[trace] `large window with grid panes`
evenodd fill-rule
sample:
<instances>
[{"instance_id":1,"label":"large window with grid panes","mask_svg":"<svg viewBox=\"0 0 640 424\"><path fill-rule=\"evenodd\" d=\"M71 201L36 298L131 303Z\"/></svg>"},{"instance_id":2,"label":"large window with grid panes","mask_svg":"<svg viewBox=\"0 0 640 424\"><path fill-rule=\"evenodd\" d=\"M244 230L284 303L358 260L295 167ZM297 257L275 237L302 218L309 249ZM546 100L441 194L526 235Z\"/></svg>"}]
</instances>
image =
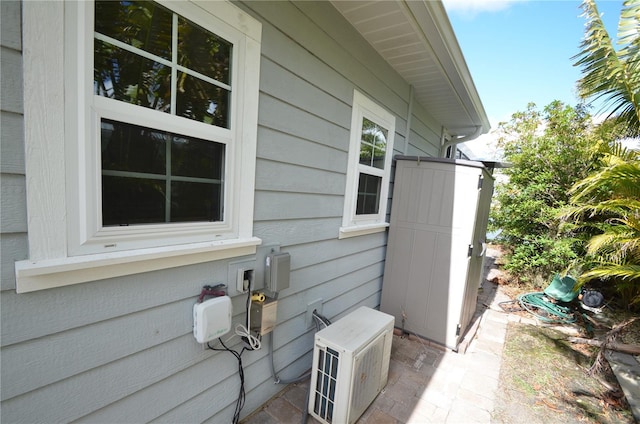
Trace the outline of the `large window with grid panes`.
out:
<instances>
[{"instance_id":1,"label":"large window with grid panes","mask_svg":"<svg viewBox=\"0 0 640 424\"><path fill-rule=\"evenodd\" d=\"M91 58L91 83L81 87L90 91L84 116L87 128L97 129L85 135L89 142L87 161L97 161L91 169L100 171L88 179L97 182L93 195L86 192L88 216L96 218L88 230L95 240L79 240L78 251L99 251L105 248L119 250L119 244L124 249L211 239L236 238L237 207L242 203L240 186L235 169L247 165L237 160L243 146L243 106L248 100L243 97L243 79L255 77L258 73L245 67L244 34L215 18L216 8L205 3L162 3L151 1L94 1L91 13L93 22ZM131 245L121 240L132 240Z\"/></svg>"},{"instance_id":2,"label":"large window with grid panes","mask_svg":"<svg viewBox=\"0 0 640 424\"><path fill-rule=\"evenodd\" d=\"M93 2L63 2L50 6L63 29L63 69L52 69L46 77L30 76L36 83L63 84L63 102L56 98L27 101L26 109L36 111L41 108L64 109L63 177L61 214L66 218L65 245L59 248L67 254L43 252L33 255L61 259L78 256L89 262L88 256L124 252L149 256L145 249L176 248L197 254L242 240L249 244L260 243L252 236L261 30L260 23L231 3L223 1L129 1L97 0ZM51 180L36 177L35 186L57 190L52 183L59 176L53 171ZM29 237L40 245L48 230L29 229ZM36 129L26 128L27 144L45 143L35 137ZM25 14L27 27L33 26L37 9L28 7ZM28 198L33 211L46 208L37 196ZM53 22L44 31L55 37L60 27ZM26 67L45 66L35 54ZM45 56L56 54L37 46ZM35 166L43 159L27 158ZM39 38L27 36L27 45L33 42Z\"/></svg>"}]
</instances>

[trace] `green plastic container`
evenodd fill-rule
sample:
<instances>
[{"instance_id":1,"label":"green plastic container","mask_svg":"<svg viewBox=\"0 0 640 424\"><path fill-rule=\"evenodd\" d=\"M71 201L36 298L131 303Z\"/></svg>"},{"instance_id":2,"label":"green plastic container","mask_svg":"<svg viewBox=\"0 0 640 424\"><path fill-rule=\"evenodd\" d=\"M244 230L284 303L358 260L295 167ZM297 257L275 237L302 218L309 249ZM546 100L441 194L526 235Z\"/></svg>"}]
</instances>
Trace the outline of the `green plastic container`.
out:
<instances>
[{"instance_id":1,"label":"green plastic container","mask_svg":"<svg viewBox=\"0 0 640 424\"><path fill-rule=\"evenodd\" d=\"M568 275L561 277L557 273L548 287L543 291L546 295L555 299L561 302L572 302L578 295L578 291L576 287L576 280L572 277Z\"/></svg>"}]
</instances>

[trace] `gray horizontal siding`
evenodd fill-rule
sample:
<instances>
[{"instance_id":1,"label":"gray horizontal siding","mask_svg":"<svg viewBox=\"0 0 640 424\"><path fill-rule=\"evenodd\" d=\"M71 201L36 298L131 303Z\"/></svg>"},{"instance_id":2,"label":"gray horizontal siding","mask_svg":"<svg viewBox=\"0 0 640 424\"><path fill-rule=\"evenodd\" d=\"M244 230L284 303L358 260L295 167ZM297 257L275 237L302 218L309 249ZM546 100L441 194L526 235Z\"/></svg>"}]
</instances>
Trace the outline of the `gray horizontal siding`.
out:
<instances>
[{"instance_id":1,"label":"gray horizontal siding","mask_svg":"<svg viewBox=\"0 0 640 424\"><path fill-rule=\"evenodd\" d=\"M2 143L3 215L1 223L2 271L1 324L2 422L230 422L239 386L236 358L225 352L211 352L196 343L192 335L192 306L203 284L230 282L230 263L244 258L194 265L16 295L12 263L27 256L24 154L21 78L20 27L9 17L19 15L19 2L2 2ZM334 321L360 305L379 307L387 234L381 233L339 240L346 177L353 89L360 90L396 114L396 154L404 143L410 89L352 28L345 27L343 17L326 2L302 2L295 4L277 1L239 4L263 22L263 30L256 177L254 234L266 245L277 244L291 255L291 287L281 292L278 301L278 325L273 333L275 367L284 378L300 375L311 367L313 332L305 321L306 304L323 298L323 314ZM243 414L249 413L283 388L272 383L268 350L244 353L247 399ZM418 106L412 120L411 149L428 154L437 150L440 130ZM244 321L244 296L233 297L234 324ZM237 338L229 343L239 350ZM5 212L4 203L12 205Z\"/></svg>"},{"instance_id":2,"label":"gray horizontal siding","mask_svg":"<svg viewBox=\"0 0 640 424\"><path fill-rule=\"evenodd\" d=\"M346 129L350 127L351 115L350 102L346 103L333 96L321 88L312 84L282 66L285 64L276 64L264 56L261 65L261 71L260 86L263 93L285 102L325 121L341 126ZM281 121L282 117L277 120Z\"/></svg>"},{"instance_id":3,"label":"gray horizontal siding","mask_svg":"<svg viewBox=\"0 0 640 424\"><path fill-rule=\"evenodd\" d=\"M254 218L257 221L293 219L307 219L341 217L343 208L343 197L339 196L323 196L315 194L301 193L265 192L256 191L255 197L256 207Z\"/></svg>"},{"instance_id":4,"label":"gray horizontal siding","mask_svg":"<svg viewBox=\"0 0 640 424\"><path fill-rule=\"evenodd\" d=\"M21 319L2 320L2 345L5 346L77 328L84 327L140 311L148 310L169 303L191 298L198 295L203 285L228 280L227 268L224 262L209 264L203 264L140 274L130 277L118 278L17 295L13 292L4 293L0 301L3 314Z\"/></svg>"},{"instance_id":5,"label":"gray horizontal siding","mask_svg":"<svg viewBox=\"0 0 640 424\"><path fill-rule=\"evenodd\" d=\"M0 207L2 210L0 217L0 232L5 233L25 233L27 229L26 200L25 176L17 174L8 174L4 173L0 182Z\"/></svg>"},{"instance_id":6,"label":"gray horizontal siding","mask_svg":"<svg viewBox=\"0 0 640 424\"><path fill-rule=\"evenodd\" d=\"M264 94L260 96L258 122L260 127L266 127L293 136L312 141L346 151L349 145L344 146L343 142L345 135L348 137L348 129L344 127L318 119L315 115L269 96ZM261 143L258 143L259 149Z\"/></svg>"},{"instance_id":7,"label":"gray horizontal siding","mask_svg":"<svg viewBox=\"0 0 640 424\"><path fill-rule=\"evenodd\" d=\"M19 174L24 175L25 171L24 146L23 121L23 115L18 113L2 111L0 113L0 169L4 173Z\"/></svg>"},{"instance_id":8,"label":"gray horizontal siding","mask_svg":"<svg viewBox=\"0 0 640 424\"><path fill-rule=\"evenodd\" d=\"M216 352L211 355L204 351L208 358L183 369L177 370L165 379L135 392L96 411L80 418L77 422L149 422L153 421L164 422L201 422L214 415L230 417L238 393L239 381L237 374L237 361L232 355L225 352ZM243 364L248 377L245 383L249 390L254 384L250 376L264 372L264 365L257 360L265 355L260 352L248 352L243 355ZM217 422L228 422L228 418L224 419L219 417Z\"/></svg>"},{"instance_id":9,"label":"gray horizontal siding","mask_svg":"<svg viewBox=\"0 0 640 424\"><path fill-rule=\"evenodd\" d=\"M2 400L10 398L89 370L167 342L186 334L192 323L192 317L187 313L194 302L192 298L168 304L101 322L4 348L2 360L15 365L4 372L3 379L13 384L2 386ZM42 352L47 352L47 356L56 359L52 364L41 360ZM93 337L87 337L89 332ZM76 349L70 350L71 345ZM123 332L125 328L130 330Z\"/></svg>"},{"instance_id":10,"label":"gray horizontal siding","mask_svg":"<svg viewBox=\"0 0 640 424\"><path fill-rule=\"evenodd\" d=\"M21 2L18 0L4 0L0 2L0 43L2 46L10 48L17 51L21 51L22 47L21 42L21 30L20 26L21 18Z\"/></svg>"},{"instance_id":11,"label":"gray horizontal siding","mask_svg":"<svg viewBox=\"0 0 640 424\"><path fill-rule=\"evenodd\" d=\"M6 291L7 295L9 290L15 290L15 280L14 265L15 261L27 259L27 252L28 246L27 235L24 233L0 233L0 250L1 254L0 271L0 291ZM0 297L4 296L5 292ZM0 306L1 307L1 299Z\"/></svg>"},{"instance_id":12,"label":"gray horizontal siding","mask_svg":"<svg viewBox=\"0 0 640 424\"><path fill-rule=\"evenodd\" d=\"M257 154L261 159L279 163L286 161L310 172L317 170L321 172L331 172L343 175L347 165L347 160L344 150L338 149L344 147L334 141L344 139L346 131L335 132L329 131L322 140L315 133L316 140L305 139L300 136L285 133L262 126L258 131L258 137L262 142L258 145ZM273 174L273 168L277 169L278 164L270 168L266 161L261 166L257 166L256 172L264 172L265 174L256 177L256 184L260 184L264 187L278 183L285 185L292 181L282 181L283 177L274 182L268 178L278 177ZM329 143L335 143L336 148Z\"/></svg>"},{"instance_id":13,"label":"gray horizontal siding","mask_svg":"<svg viewBox=\"0 0 640 424\"><path fill-rule=\"evenodd\" d=\"M256 172L256 190L288 192L331 195L343 196L345 187L345 177L344 173L332 172L289 162L289 164L271 160L259 160ZM296 179L292 179L291 175L296 175Z\"/></svg>"},{"instance_id":14,"label":"gray horizontal siding","mask_svg":"<svg viewBox=\"0 0 640 424\"><path fill-rule=\"evenodd\" d=\"M0 97L0 110L22 114L23 110L22 83L22 56L20 52L16 50L2 46L0 49L0 56L2 59L0 62L0 71L3 77L0 83L0 89L2 93ZM4 15L2 19L3 27L4 25Z\"/></svg>"},{"instance_id":15,"label":"gray horizontal siding","mask_svg":"<svg viewBox=\"0 0 640 424\"><path fill-rule=\"evenodd\" d=\"M283 32L289 38L300 44L309 52L321 60L334 71L374 98L384 102L385 106L400 116L406 115L410 88L396 75L388 64L374 52L370 45L365 41L349 26L341 15L330 5L323 2L299 2L295 4L280 5L277 1L262 1L260 2L251 2L250 7L274 27ZM352 89L345 93L350 104ZM289 68L287 63L281 60L282 65ZM269 35L266 31L262 35Z\"/></svg>"},{"instance_id":16,"label":"gray horizontal siding","mask_svg":"<svg viewBox=\"0 0 640 424\"><path fill-rule=\"evenodd\" d=\"M418 104L414 104L413 116L411 126L411 136L407 155L422 155L438 157L442 128L437 122L425 112L423 107Z\"/></svg>"},{"instance_id":17,"label":"gray horizontal siding","mask_svg":"<svg viewBox=\"0 0 640 424\"><path fill-rule=\"evenodd\" d=\"M193 339L189 334L161 344L152 349L128 356L23 395L3 402L3 422L60 422L71 421L145 388L150 385L161 381L207 359L210 355L200 347L192 343ZM208 363L216 370L216 376L231 378L234 372L230 364L221 363L218 357ZM171 397L171 386L165 386L165 400ZM55 358L51 358L51 363L55 365ZM208 382L214 385L220 380ZM8 381L3 378L3 387ZM75 350L81 348L74 345ZM215 399L211 402L221 402Z\"/></svg>"}]
</instances>

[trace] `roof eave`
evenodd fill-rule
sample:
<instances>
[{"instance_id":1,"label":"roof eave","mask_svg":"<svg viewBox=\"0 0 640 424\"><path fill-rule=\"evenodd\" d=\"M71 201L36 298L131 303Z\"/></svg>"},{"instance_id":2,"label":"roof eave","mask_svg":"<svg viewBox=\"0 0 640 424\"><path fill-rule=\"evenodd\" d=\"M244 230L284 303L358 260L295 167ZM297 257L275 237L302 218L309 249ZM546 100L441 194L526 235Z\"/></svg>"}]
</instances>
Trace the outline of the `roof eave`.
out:
<instances>
[{"instance_id":1,"label":"roof eave","mask_svg":"<svg viewBox=\"0 0 640 424\"><path fill-rule=\"evenodd\" d=\"M478 135L486 133L490 130L490 123L461 49L454 32L445 9L441 1L414 1L402 1L410 8L415 9L422 6L427 9L439 34L439 38L444 55L434 48L439 59L445 66L452 81L452 84L460 94L461 99L467 107L475 112L478 120L476 125L480 125L482 129ZM466 136L473 132L473 130L468 131L463 134L453 134L457 136ZM420 28L426 32L430 28L425 28L423 23Z\"/></svg>"},{"instance_id":2,"label":"roof eave","mask_svg":"<svg viewBox=\"0 0 640 424\"><path fill-rule=\"evenodd\" d=\"M480 126L480 134L488 133L490 124L442 2L433 0L357 1L332 0L332 3L345 18L404 80L414 88L414 99L454 137L461 137L476 133ZM379 25L372 29L370 23L376 21ZM407 35L411 38L412 44L406 45ZM421 63L418 69L413 64ZM407 48L414 51L407 53Z\"/></svg>"}]
</instances>

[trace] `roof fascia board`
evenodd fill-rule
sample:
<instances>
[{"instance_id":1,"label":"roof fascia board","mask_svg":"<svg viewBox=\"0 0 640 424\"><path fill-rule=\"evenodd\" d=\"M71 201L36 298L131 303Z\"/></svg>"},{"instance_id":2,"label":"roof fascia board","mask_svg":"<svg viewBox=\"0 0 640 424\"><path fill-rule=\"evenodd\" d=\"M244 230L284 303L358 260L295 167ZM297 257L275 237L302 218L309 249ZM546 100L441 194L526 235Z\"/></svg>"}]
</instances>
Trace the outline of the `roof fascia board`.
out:
<instances>
[{"instance_id":1,"label":"roof fascia board","mask_svg":"<svg viewBox=\"0 0 640 424\"><path fill-rule=\"evenodd\" d=\"M413 1L402 1L406 10L411 13L412 21L415 29L421 32L422 37L433 52L443 70L465 107L473 118L478 120L477 124L482 126L482 133L489 132L490 124L460 47L443 5L438 1Z\"/></svg>"}]
</instances>

